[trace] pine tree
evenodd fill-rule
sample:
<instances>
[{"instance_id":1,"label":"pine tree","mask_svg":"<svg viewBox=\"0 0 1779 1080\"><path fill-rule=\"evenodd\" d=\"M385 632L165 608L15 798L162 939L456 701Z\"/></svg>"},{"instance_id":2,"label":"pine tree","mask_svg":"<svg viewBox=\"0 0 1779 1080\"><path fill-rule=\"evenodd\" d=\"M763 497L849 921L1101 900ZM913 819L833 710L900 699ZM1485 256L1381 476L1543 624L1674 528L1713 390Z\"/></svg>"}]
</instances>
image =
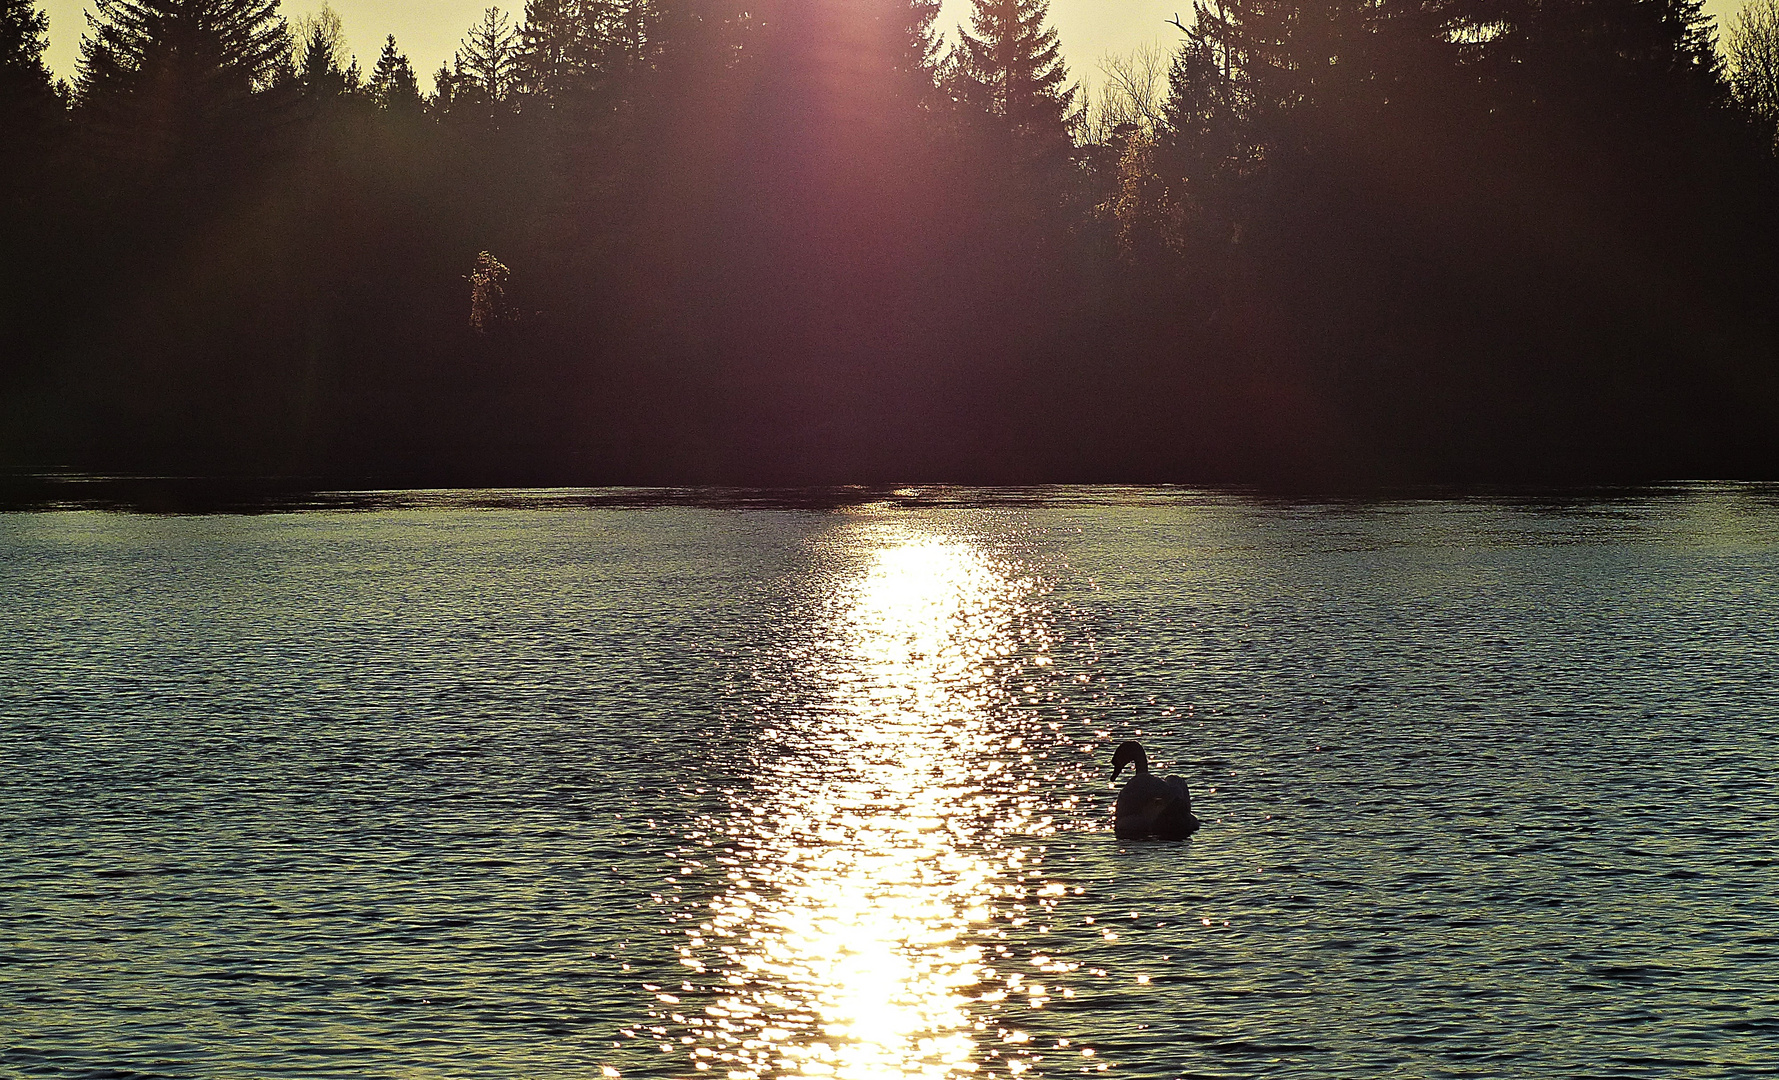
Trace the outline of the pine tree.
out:
<instances>
[{"instance_id":1,"label":"pine tree","mask_svg":"<svg viewBox=\"0 0 1779 1080\"><path fill-rule=\"evenodd\" d=\"M505 104L518 87L520 71L520 34L512 25L510 18L497 7L489 7L481 20L471 29L462 41L455 63L457 77L468 82L489 105Z\"/></svg>"},{"instance_id":2,"label":"pine tree","mask_svg":"<svg viewBox=\"0 0 1779 1080\"><path fill-rule=\"evenodd\" d=\"M288 63L290 44L277 0L97 0L81 45L76 94L86 127L110 152L151 163L166 163L197 148L235 141L241 125L252 123L252 101Z\"/></svg>"},{"instance_id":3,"label":"pine tree","mask_svg":"<svg viewBox=\"0 0 1779 1080\"><path fill-rule=\"evenodd\" d=\"M383 110L398 112L417 112L421 106L421 97L416 74L407 56L399 51L395 38L389 34L367 88L372 98Z\"/></svg>"},{"instance_id":4,"label":"pine tree","mask_svg":"<svg viewBox=\"0 0 1779 1080\"><path fill-rule=\"evenodd\" d=\"M1049 0L972 0L971 29L959 28L959 39L948 60L948 80L956 97L1001 119L1015 132L1057 139L1065 138L1077 89L1065 84L1067 76L1056 32L1046 24Z\"/></svg>"}]
</instances>

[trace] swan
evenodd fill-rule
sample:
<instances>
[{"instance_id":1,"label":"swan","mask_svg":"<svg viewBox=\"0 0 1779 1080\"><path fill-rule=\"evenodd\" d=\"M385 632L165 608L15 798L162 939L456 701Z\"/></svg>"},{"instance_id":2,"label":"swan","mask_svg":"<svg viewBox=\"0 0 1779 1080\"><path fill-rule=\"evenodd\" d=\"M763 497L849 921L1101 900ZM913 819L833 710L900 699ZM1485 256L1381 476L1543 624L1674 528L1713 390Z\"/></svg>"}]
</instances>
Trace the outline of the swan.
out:
<instances>
[{"instance_id":1,"label":"swan","mask_svg":"<svg viewBox=\"0 0 1779 1080\"><path fill-rule=\"evenodd\" d=\"M1125 741L1116 748L1113 758L1113 778L1114 782L1125 765L1134 763L1135 772L1117 796L1114 815L1114 834L1121 839L1184 839L1190 837L1202 824L1192 813L1190 794L1185 780L1179 776L1159 777L1149 773L1147 756L1142 746L1135 741Z\"/></svg>"}]
</instances>

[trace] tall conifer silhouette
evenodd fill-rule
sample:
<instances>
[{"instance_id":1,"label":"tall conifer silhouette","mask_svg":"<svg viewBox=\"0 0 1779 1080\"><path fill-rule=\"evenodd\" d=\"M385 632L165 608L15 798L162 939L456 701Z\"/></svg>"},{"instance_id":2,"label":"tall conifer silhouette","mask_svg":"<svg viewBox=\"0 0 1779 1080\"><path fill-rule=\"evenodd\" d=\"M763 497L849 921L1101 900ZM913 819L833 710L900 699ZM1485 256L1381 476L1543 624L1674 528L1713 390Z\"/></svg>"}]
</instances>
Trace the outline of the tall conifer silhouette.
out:
<instances>
[{"instance_id":1,"label":"tall conifer silhouette","mask_svg":"<svg viewBox=\"0 0 1779 1080\"><path fill-rule=\"evenodd\" d=\"M407 56L400 51L393 35L389 34L372 74L368 88L372 97L382 109L393 111L418 111L421 105L417 76Z\"/></svg>"},{"instance_id":2,"label":"tall conifer silhouette","mask_svg":"<svg viewBox=\"0 0 1779 1080\"><path fill-rule=\"evenodd\" d=\"M302 47L297 73L302 92L311 98L322 99L337 97L356 87L359 78L358 69L355 63L348 69L341 66L334 43L329 40L324 29L318 25L311 29Z\"/></svg>"},{"instance_id":3,"label":"tall conifer silhouette","mask_svg":"<svg viewBox=\"0 0 1779 1080\"><path fill-rule=\"evenodd\" d=\"M940 0L890 0L884 7L882 18L891 22L897 49L894 60L895 71L916 87L933 84L939 64L940 43L934 27L941 5Z\"/></svg>"},{"instance_id":4,"label":"tall conifer silhouette","mask_svg":"<svg viewBox=\"0 0 1779 1080\"><path fill-rule=\"evenodd\" d=\"M0 0L0 145L39 134L51 116L61 108L50 73L43 59L48 43L48 25L46 15L36 10L33 0Z\"/></svg>"},{"instance_id":5,"label":"tall conifer silhouette","mask_svg":"<svg viewBox=\"0 0 1779 1080\"><path fill-rule=\"evenodd\" d=\"M518 30L512 26L510 18L497 7L489 7L482 18L464 37L457 59L458 72L490 103L505 103L518 87L520 68L519 63L521 39Z\"/></svg>"},{"instance_id":6,"label":"tall conifer silhouette","mask_svg":"<svg viewBox=\"0 0 1779 1080\"><path fill-rule=\"evenodd\" d=\"M277 0L97 0L81 45L76 93L88 129L115 153L161 164L198 149L220 145L239 134L238 126L251 118L250 100L270 83L287 62L290 43Z\"/></svg>"},{"instance_id":7,"label":"tall conifer silhouette","mask_svg":"<svg viewBox=\"0 0 1779 1080\"><path fill-rule=\"evenodd\" d=\"M1065 85L1067 74L1056 32L1047 25L1048 0L972 0L971 27L959 27L958 40L949 59L949 80L957 97L1001 119L1017 132L1060 138L1065 135L1076 93L1075 88Z\"/></svg>"},{"instance_id":8,"label":"tall conifer silhouette","mask_svg":"<svg viewBox=\"0 0 1779 1080\"><path fill-rule=\"evenodd\" d=\"M594 59L600 47L604 29L597 17L601 5L580 0L527 0L520 35L519 62L521 90L529 96L553 102L584 86Z\"/></svg>"}]
</instances>

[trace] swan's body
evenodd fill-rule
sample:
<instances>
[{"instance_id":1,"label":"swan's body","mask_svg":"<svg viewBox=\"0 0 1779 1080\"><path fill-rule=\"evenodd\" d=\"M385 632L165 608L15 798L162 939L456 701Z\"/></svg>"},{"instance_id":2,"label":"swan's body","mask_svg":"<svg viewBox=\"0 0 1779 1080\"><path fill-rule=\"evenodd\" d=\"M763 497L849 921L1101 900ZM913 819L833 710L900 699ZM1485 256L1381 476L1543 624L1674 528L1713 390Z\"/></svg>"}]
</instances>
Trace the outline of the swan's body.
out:
<instances>
[{"instance_id":1,"label":"swan's body","mask_svg":"<svg viewBox=\"0 0 1779 1080\"><path fill-rule=\"evenodd\" d=\"M1114 828L1116 836L1122 839L1185 839L1199 828L1200 822L1192 812L1190 795L1186 781L1178 776L1160 777L1149 773L1146 753L1139 743L1126 741L1116 749L1113 760L1115 781L1126 764L1134 764L1135 773L1120 792L1115 803Z\"/></svg>"}]
</instances>

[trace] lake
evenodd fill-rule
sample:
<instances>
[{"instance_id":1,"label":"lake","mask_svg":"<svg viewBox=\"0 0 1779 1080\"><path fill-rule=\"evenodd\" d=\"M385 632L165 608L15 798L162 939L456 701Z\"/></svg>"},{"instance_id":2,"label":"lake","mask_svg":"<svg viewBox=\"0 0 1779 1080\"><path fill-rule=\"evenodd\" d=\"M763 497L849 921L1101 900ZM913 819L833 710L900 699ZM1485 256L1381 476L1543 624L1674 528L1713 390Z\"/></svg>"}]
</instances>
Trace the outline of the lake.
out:
<instances>
[{"instance_id":1,"label":"lake","mask_svg":"<svg viewBox=\"0 0 1779 1080\"><path fill-rule=\"evenodd\" d=\"M251 513L186 515L52 509L0 515L0 1074L74 1077L1251 1077L1755 1076L1779 1070L1779 688L1779 486L1682 485L1635 491L1305 503L1182 489L910 490L801 499L733 492L446 492L331 495ZM1204 828L1188 842L1118 842L1110 832L1111 748L1130 737L1190 784Z\"/></svg>"}]
</instances>

